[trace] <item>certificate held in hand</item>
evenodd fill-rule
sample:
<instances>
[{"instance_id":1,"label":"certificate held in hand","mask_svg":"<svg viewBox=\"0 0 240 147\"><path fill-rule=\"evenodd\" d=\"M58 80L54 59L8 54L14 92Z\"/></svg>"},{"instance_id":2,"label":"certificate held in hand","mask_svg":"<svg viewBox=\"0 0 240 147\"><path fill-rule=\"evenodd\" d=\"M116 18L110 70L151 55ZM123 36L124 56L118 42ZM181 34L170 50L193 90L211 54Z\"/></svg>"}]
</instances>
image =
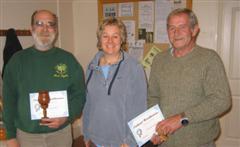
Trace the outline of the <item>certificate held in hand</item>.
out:
<instances>
[{"instance_id":1,"label":"certificate held in hand","mask_svg":"<svg viewBox=\"0 0 240 147\"><path fill-rule=\"evenodd\" d=\"M66 90L63 90L59 91L49 91L47 95L44 91L44 94L40 93L30 93L29 95L30 101L31 119L32 120L38 120L43 118L44 117L52 118L63 117L67 117L69 116L68 103L67 91ZM46 114L46 108L48 109L47 113L47 117ZM39 99L41 99L40 102L39 104ZM45 100L48 99L50 100Z\"/></svg>"},{"instance_id":2,"label":"certificate held in hand","mask_svg":"<svg viewBox=\"0 0 240 147\"><path fill-rule=\"evenodd\" d=\"M136 117L130 121L129 120L128 125L133 134L134 137L139 147L143 145L150 140L154 133L156 133L156 131L155 131L157 123L164 119L164 117L158 105L155 105Z\"/></svg>"}]
</instances>

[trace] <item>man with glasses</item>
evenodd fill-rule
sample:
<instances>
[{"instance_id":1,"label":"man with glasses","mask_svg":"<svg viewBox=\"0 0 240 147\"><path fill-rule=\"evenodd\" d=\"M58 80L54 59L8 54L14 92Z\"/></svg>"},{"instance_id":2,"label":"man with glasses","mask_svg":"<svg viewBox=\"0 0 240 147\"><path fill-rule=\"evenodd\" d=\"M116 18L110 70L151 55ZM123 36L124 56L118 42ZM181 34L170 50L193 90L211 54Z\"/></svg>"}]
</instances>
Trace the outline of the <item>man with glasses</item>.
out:
<instances>
[{"instance_id":1,"label":"man with glasses","mask_svg":"<svg viewBox=\"0 0 240 147\"><path fill-rule=\"evenodd\" d=\"M150 75L148 104L151 105L158 103L166 119L157 124L156 129L158 134L153 136L152 141L155 144L161 144L160 147L215 147L214 140L218 137L220 132L219 117L231 107L231 96L228 81L223 64L217 53L213 50L207 49L196 45L196 40L199 29L198 21L196 15L189 9L184 8L173 10L169 15L167 21L167 29L169 40L172 46L169 50L156 56L153 62ZM163 135L169 136L166 141L164 137L160 137Z\"/></svg>"},{"instance_id":2,"label":"man with glasses","mask_svg":"<svg viewBox=\"0 0 240 147\"><path fill-rule=\"evenodd\" d=\"M3 113L4 124L7 131L7 147L71 147L72 141L72 136L70 123L79 117L85 102L85 88L82 68L72 54L59 48L54 46L58 30L57 16L48 10L40 10L33 13L31 21L31 31L34 41L34 45L15 54L7 64L4 76L3 97L4 108ZM54 110L55 114L47 114L51 116L45 118L35 118L38 111L42 113L40 109L41 105L37 103L38 97L38 93L43 90L48 92L50 96L50 102L48 111ZM50 117L59 114L59 117ZM64 110L65 114L60 114ZM60 100L66 100L65 103ZM54 92L56 96L52 96ZM57 105L61 102L61 106Z\"/></svg>"}]
</instances>

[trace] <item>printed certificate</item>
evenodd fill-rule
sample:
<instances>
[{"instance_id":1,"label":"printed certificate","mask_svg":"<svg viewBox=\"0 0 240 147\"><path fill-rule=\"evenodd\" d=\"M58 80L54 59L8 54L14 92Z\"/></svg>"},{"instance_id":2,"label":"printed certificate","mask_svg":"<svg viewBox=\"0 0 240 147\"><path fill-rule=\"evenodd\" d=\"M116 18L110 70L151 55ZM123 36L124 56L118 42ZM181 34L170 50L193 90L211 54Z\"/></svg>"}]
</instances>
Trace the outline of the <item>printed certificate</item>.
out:
<instances>
[{"instance_id":1,"label":"printed certificate","mask_svg":"<svg viewBox=\"0 0 240 147\"><path fill-rule=\"evenodd\" d=\"M48 105L47 112L47 116L50 118L62 117L66 117L69 116L68 105L67 95L67 91L65 90L61 91L49 91L50 101ZM29 94L30 98L31 116L31 120L37 120L42 118L43 116L43 110L40 105L38 101L38 93L31 93Z\"/></svg>"},{"instance_id":2,"label":"printed certificate","mask_svg":"<svg viewBox=\"0 0 240 147\"><path fill-rule=\"evenodd\" d=\"M135 118L128 122L129 127L131 130L136 141L139 147L143 145L148 141L149 141L155 132L155 129L158 122L164 119L164 117L158 105L156 105L150 108L146 111L136 117Z\"/></svg>"}]
</instances>

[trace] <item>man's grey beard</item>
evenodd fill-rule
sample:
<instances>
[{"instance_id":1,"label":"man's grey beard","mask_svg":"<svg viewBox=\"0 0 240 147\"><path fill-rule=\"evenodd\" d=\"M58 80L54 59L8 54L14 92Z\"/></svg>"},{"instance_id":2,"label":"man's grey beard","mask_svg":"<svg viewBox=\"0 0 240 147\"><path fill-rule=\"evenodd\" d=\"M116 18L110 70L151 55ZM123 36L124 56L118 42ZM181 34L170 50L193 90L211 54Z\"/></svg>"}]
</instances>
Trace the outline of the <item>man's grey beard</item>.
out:
<instances>
[{"instance_id":1,"label":"man's grey beard","mask_svg":"<svg viewBox=\"0 0 240 147\"><path fill-rule=\"evenodd\" d=\"M36 32L32 32L33 40L34 38L35 43L34 43L36 48L42 50L47 50L53 47L56 35L55 33L48 33L51 35L47 38L49 39L41 40L41 39L37 33Z\"/></svg>"}]
</instances>

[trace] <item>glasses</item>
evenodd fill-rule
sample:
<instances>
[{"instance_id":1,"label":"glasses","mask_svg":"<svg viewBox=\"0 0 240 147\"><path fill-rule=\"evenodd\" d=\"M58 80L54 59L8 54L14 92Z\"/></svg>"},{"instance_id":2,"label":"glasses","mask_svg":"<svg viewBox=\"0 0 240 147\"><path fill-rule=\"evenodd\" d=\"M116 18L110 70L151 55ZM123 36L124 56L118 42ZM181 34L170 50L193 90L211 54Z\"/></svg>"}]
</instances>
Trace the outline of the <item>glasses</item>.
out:
<instances>
[{"instance_id":1,"label":"glasses","mask_svg":"<svg viewBox=\"0 0 240 147\"><path fill-rule=\"evenodd\" d=\"M47 26L47 28L49 28L54 29L56 26L56 22L50 21L42 21L39 20L35 21L34 25L38 27L44 28L42 27Z\"/></svg>"}]
</instances>

